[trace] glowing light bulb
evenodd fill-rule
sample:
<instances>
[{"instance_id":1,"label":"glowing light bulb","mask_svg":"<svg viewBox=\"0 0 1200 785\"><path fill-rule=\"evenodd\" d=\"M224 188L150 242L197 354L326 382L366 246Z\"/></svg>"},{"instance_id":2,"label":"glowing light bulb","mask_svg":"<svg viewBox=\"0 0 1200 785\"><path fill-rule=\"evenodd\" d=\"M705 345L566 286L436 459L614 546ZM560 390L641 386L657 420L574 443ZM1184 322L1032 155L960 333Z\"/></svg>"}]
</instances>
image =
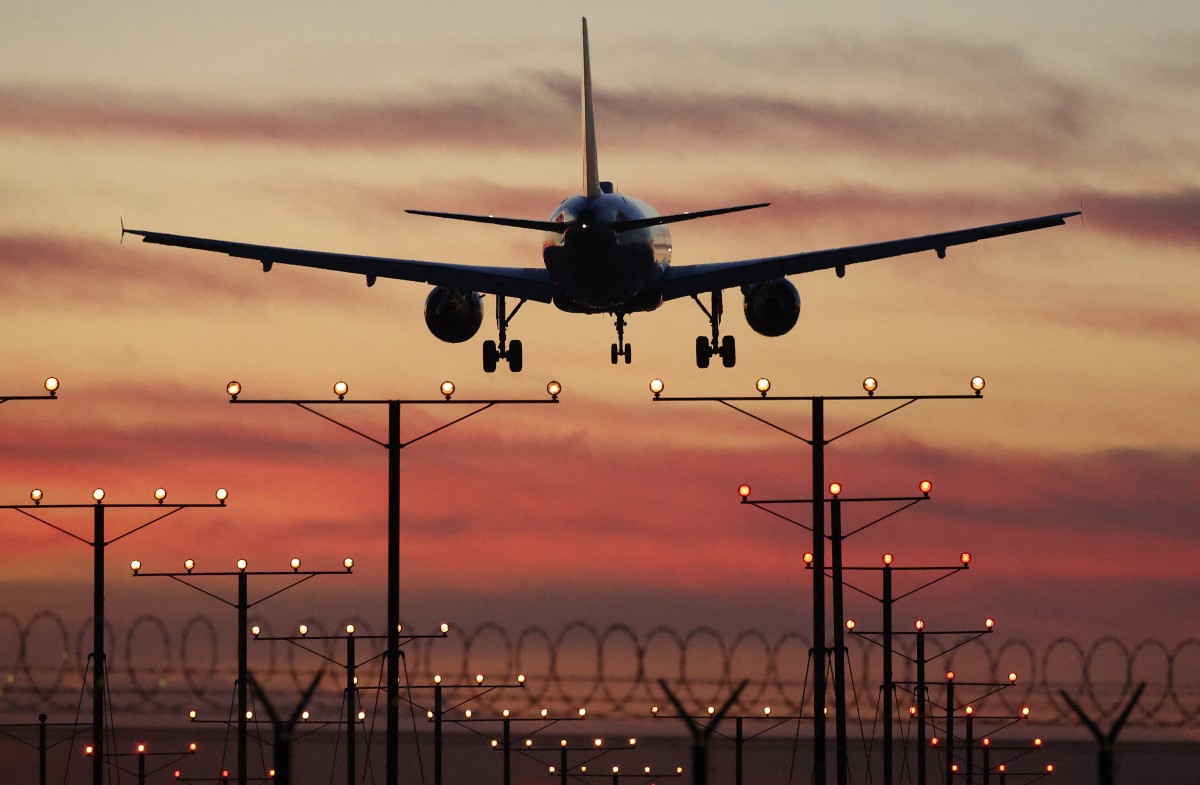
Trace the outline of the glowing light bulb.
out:
<instances>
[{"instance_id":1,"label":"glowing light bulb","mask_svg":"<svg viewBox=\"0 0 1200 785\"><path fill-rule=\"evenodd\" d=\"M43 493L41 489L35 488L31 490L30 495L31 500L36 504L40 504L43 498Z\"/></svg>"},{"instance_id":2,"label":"glowing light bulb","mask_svg":"<svg viewBox=\"0 0 1200 785\"><path fill-rule=\"evenodd\" d=\"M747 484L742 484L738 486L738 493L740 497L744 499L748 498L751 492L751 486Z\"/></svg>"},{"instance_id":3,"label":"glowing light bulb","mask_svg":"<svg viewBox=\"0 0 1200 785\"><path fill-rule=\"evenodd\" d=\"M882 558L884 565L890 566L893 562L893 555L890 553L885 553Z\"/></svg>"},{"instance_id":4,"label":"glowing light bulb","mask_svg":"<svg viewBox=\"0 0 1200 785\"><path fill-rule=\"evenodd\" d=\"M251 632L253 636L257 638L261 633L261 628L258 624L251 627Z\"/></svg>"},{"instance_id":5,"label":"glowing light bulb","mask_svg":"<svg viewBox=\"0 0 1200 785\"><path fill-rule=\"evenodd\" d=\"M339 400L343 400L348 391L348 385L343 381L337 381L333 388L335 394Z\"/></svg>"},{"instance_id":6,"label":"glowing light bulb","mask_svg":"<svg viewBox=\"0 0 1200 785\"><path fill-rule=\"evenodd\" d=\"M970 382L971 389L976 392L977 396L981 394L984 388L986 383L984 378L980 376L973 376Z\"/></svg>"},{"instance_id":7,"label":"glowing light bulb","mask_svg":"<svg viewBox=\"0 0 1200 785\"><path fill-rule=\"evenodd\" d=\"M309 630L308 625L304 624L300 624L298 629L300 636L306 636Z\"/></svg>"},{"instance_id":8,"label":"glowing light bulb","mask_svg":"<svg viewBox=\"0 0 1200 785\"><path fill-rule=\"evenodd\" d=\"M853 619L847 619L845 623L846 628L851 631L855 629L856 625L856 621Z\"/></svg>"},{"instance_id":9,"label":"glowing light bulb","mask_svg":"<svg viewBox=\"0 0 1200 785\"><path fill-rule=\"evenodd\" d=\"M247 568L248 564L245 559L238 559L236 565L238 570L244 572Z\"/></svg>"},{"instance_id":10,"label":"glowing light bulb","mask_svg":"<svg viewBox=\"0 0 1200 785\"><path fill-rule=\"evenodd\" d=\"M44 389L51 394L52 398L59 388L60 384L59 379L53 376L45 378L44 385Z\"/></svg>"},{"instance_id":11,"label":"glowing light bulb","mask_svg":"<svg viewBox=\"0 0 1200 785\"><path fill-rule=\"evenodd\" d=\"M228 496L228 491L224 488L218 488L215 493L215 497L222 505L227 500Z\"/></svg>"},{"instance_id":12,"label":"glowing light bulb","mask_svg":"<svg viewBox=\"0 0 1200 785\"><path fill-rule=\"evenodd\" d=\"M96 502L100 502L104 499L105 491L101 488L96 488L93 492L92 496Z\"/></svg>"},{"instance_id":13,"label":"glowing light bulb","mask_svg":"<svg viewBox=\"0 0 1200 785\"><path fill-rule=\"evenodd\" d=\"M658 378L655 378L650 381L649 386L650 391L657 397L664 391L665 387L664 381Z\"/></svg>"},{"instance_id":14,"label":"glowing light bulb","mask_svg":"<svg viewBox=\"0 0 1200 785\"><path fill-rule=\"evenodd\" d=\"M915 628L920 631L924 629L926 623L922 620L918 619L915 623Z\"/></svg>"},{"instance_id":15,"label":"glowing light bulb","mask_svg":"<svg viewBox=\"0 0 1200 785\"><path fill-rule=\"evenodd\" d=\"M290 561L290 565L294 572L299 570L302 561L298 558L292 558Z\"/></svg>"},{"instance_id":16,"label":"glowing light bulb","mask_svg":"<svg viewBox=\"0 0 1200 785\"><path fill-rule=\"evenodd\" d=\"M829 493L835 498L839 496L842 490L842 486L838 482L834 482L829 485Z\"/></svg>"},{"instance_id":17,"label":"glowing light bulb","mask_svg":"<svg viewBox=\"0 0 1200 785\"><path fill-rule=\"evenodd\" d=\"M234 380L229 382L226 387L227 392L234 400L240 394L242 387L238 381Z\"/></svg>"},{"instance_id":18,"label":"glowing light bulb","mask_svg":"<svg viewBox=\"0 0 1200 785\"><path fill-rule=\"evenodd\" d=\"M863 381L862 386L869 396L873 395L878 386L877 378L871 377L866 377Z\"/></svg>"},{"instance_id":19,"label":"glowing light bulb","mask_svg":"<svg viewBox=\"0 0 1200 785\"><path fill-rule=\"evenodd\" d=\"M135 576L141 568L141 562L138 560L134 560L130 562L130 567Z\"/></svg>"},{"instance_id":20,"label":"glowing light bulb","mask_svg":"<svg viewBox=\"0 0 1200 785\"><path fill-rule=\"evenodd\" d=\"M348 635L353 635L355 631L355 625L351 624L347 624L345 629Z\"/></svg>"},{"instance_id":21,"label":"glowing light bulb","mask_svg":"<svg viewBox=\"0 0 1200 785\"><path fill-rule=\"evenodd\" d=\"M352 570L354 564L354 560L348 557L343 560L343 565L347 571Z\"/></svg>"},{"instance_id":22,"label":"glowing light bulb","mask_svg":"<svg viewBox=\"0 0 1200 785\"><path fill-rule=\"evenodd\" d=\"M455 384L451 381L447 380L442 383L439 388L442 395L448 400L450 400L455 391Z\"/></svg>"},{"instance_id":23,"label":"glowing light bulb","mask_svg":"<svg viewBox=\"0 0 1200 785\"><path fill-rule=\"evenodd\" d=\"M960 559L963 565L968 566L972 558L970 552L964 552L960 555Z\"/></svg>"},{"instance_id":24,"label":"glowing light bulb","mask_svg":"<svg viewBox=\"0 0 1200 785\"><path fill-rule=\"evenodd\" d=\"M191 559L186 559L184 562L184 568L188 573L192 572L195 567L195 562Z\"/></svg>"},{"instance_id":25,"label":"glowing light bulb","mask_svg":"<svg viewBox=\"0 0 1200 785\"><path fill-rule=\"evenodd\" d=\"M557 380L552 380L546 384L546 391L555 401L562 390L562 386Z\"/></svg>"},{"instance_id":26,"label":"glowing light bulb","mask_svg":"<svg viewBox=\"0 0 1200 785\"><path fill-rule=\"evenodd\" d=\"M167 496L167 492L165 488L158 487L154 492L154 497L160 504L165 500Z\"/></svg>"},{"instance_id":27,"label":"glowing light bulb","mask_svg":"<svg viewBox=\"0 0 1200 785\"><path fill-rule=\"evenodd\" d=\"M929 495L932 489L932 485L931 481L927 480L922 480L919 485L919 489L921 493L927 496Z\"/></svg>"},{"instance_id":28,"label":"glowing light bulb","mask_svg":"<svg viewBox=\"0 0 1200 785\"><path fill-rule=\"evenodd\" d=\"M756 389L760 394L765 398L771 387L771 381L764 377L758 379L755 384Z\"/></svg>"}]
</instances>

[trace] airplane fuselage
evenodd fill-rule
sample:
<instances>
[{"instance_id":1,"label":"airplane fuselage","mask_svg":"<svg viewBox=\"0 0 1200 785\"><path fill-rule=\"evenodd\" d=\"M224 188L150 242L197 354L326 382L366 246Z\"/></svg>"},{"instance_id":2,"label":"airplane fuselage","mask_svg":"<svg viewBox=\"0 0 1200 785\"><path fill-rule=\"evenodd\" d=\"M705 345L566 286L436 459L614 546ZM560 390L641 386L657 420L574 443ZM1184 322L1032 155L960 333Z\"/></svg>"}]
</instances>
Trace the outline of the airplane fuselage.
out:
<instances>
[{"instance_id":1,"label":"airplane fuselage","mask_svg":"<svg viewBox=\"0 0 1200 785\"><path fill-rule=\"evenodd\" d=\"M603 183L604 192L596 196L574 195L564 200L550 216L550 222L571 224L564 233L545 232L543 244L543 260L555 285L554 305L564 311L582 313L626 313L656 310L663 302L659 283L670 264L671 244L669 229L663 225L614 231L613 223L657 217L658 213L648 203L614 191L609 183Z\"/></svg>"}]
</instances>

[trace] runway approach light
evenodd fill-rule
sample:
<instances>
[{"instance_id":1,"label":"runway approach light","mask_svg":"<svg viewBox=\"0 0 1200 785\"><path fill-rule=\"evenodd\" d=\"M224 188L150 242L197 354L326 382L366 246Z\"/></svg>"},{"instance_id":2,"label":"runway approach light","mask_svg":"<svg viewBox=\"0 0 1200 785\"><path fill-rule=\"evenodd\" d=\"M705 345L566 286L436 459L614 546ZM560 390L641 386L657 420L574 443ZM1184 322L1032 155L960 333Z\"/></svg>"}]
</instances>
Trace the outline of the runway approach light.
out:
<instances>
[{"instance_id":1,"label":"runway approach light","mask_svg":"<svg viewBox=\"0 0 1200 785\"><path fill-rule=\"evenodd\" d=\"M922 480L919 485L919 489L922 494L927 497L930 495L932 488L932 483L927 480Z\"/></svg>"},{"instance_id":2,"label":"runway approach light","mask_svg":"<svg viewBox=\"0 0 1200 785\"><path fill-rule=\"evenodd\" d=\"M191 573L195 567L195 562L191 559L186 559L184 562L184 567L187 573Z\"/></svg>"},{"instance_id":3,"label":"runway approach light","mask_svg":"<svg viewBox=\"0 0 1200 785\"><path fill-rule=\"evenodd\" d=\"M878 382L876 378L872 377L866 377L863 381L862 385L869 397L873 395L878 386Z\"/></svg>"},{"instance_id":4,"label":"runway approach light","mask_svg":"<svg viewBox=\"0 0 1200 785\"><path fill-rule=\"evenodd\" d=\"M348 391L348 386L346 382L342 381L337 381L333 387L334 392L338 399L339 400L343 400Z\"/></svg>"},{"instance_id":5,"label":"runway approach light","mask_svg":"<svg viewBox=\"0 0 1200 785\"><path fill-rule=\"evenodd\" d=\"M248 564L245 559L240 559L236 561L236 566L239 571L244 572L247 568Z\"/></svg>"},{"instance_id":6,"label":"runway approach light","mask_svg":"<svg viewBox=\"0 0 1200 785\"><path fill-rule=\"evenodd\" d=\"M167 492L165 488L159 487L154 492L154 498L161 504L164 502L167 496Z\"/></svg>"},{"instance_id":7,"label":"runway approach light","mask_svg":"<svg viewBox=\"0 0 1200 785\"><path fill-rule=\"evenodd\" d=\"M770 380L764 377L758 379L755 384L755 386L760 395L765 398L770 389L771 385Z\"/></svg>"},{"instance_id":8,"label":"runway approach light","mask_svg":"<svg viewBox=\"0 0 1200 785\"><path fill-rule=\"evenodd\" d=\"M837 498L840 494L842 490L842 486L838 482L834 482L829 485L829 492L833 498Z\"/></svg>"},{"instance_id":9,"label":"runway approach light","mask_svg":"<svg viewBox=\"0 0 1200 785\"><path fill-rule=\"evenodd\" d=\"M130 562L130 567L134 575L138 574L141 567L141 562L138 560L134 560Z\"/></svg>"},{"instance_id":10,"label":"runway approach light","mask_svg":"<svg viewBox=\"0 0 1200 785\"><path fill-rule=\"evenodd\" d=\"M440 386L440 391L447 401L451 400L451 398L455 391L455 386L452 381L446 380Z\"/></svg>"},{"instance_id":11,"label":"runway approach light","mask_svg":"<svg viewBox=\"0 0 1200 785\"><path fill-rule=\"evenodd\" d=\"M218 488L215 493L215 497L219 503L224 504L228 497L228 491L224 488Z\"/></svg>"},{"instance_id":12,"label":"runway approach light","mask_svg":"<svg viewBox=\"0 0 1200 785\"><path fill-rule=\"evenodd\" d=\"M349 573L352 569L354 564L354 560L348 557L343 560L343 565Z\"/></svg>"},{"instance_id":13,"label":"runway approach light","mask_svg":"<svg viewBox=\"0 0 1200 785\"><path fill-rule=\"evenodd\" d=\"M290 566L293 570L293 572L297 572L301 565L301 560L298 558L292 558L290 561Z\"/></svg>"},{"instance_id":14,"label":"runway approach light","mask_svg":"<svg viewBox=\"0 0 1200 785\"><path fill-rule=\"evenodd\" d=\"M856 621L853 619L847 619L845 623L847 630L853 631L856 626Z\"/></svg>"},{"instance_id":15,"label":"runway approach light","mask_svg":"<svg viewBox=\"0 0 1200 785\"><path fill-rule=\"evenodd\" d=\"M985 621L985 626L990 632L994 627L995 623L994 619L989 617Z\"/></svg>"},{"instance_id":16,"label":"runway approach light","mask_svg":"<svg viewBox=\"0 0 1200 785\"><path fill-rule=\"evenodd\" d=\"M53 376L45 378L44 387L52 398L55 397L60 385L59 379Z\"/></svg>"},{"instance_id":17,"label":"runway approach light","mask_svg":"<svg viewBox=\"0 0 1200 785\"><path fill-rule=\"evenodd\" d=\"M101 503L105 495L105 491L101 488L96 488L93 492L92 496L97 503Z\"/></svg>"},{"instance_id":18,"label":"runway approach light","mask_svg":"<svg viewBox=\"0 0 1200 785\"><path fill-rule=\"evenodd\" d=\"M986 383L984 378L980 376L974 376L970 381L970 386L977 396L981 396Z\"/></svg>"},{"instance_id":19,"label":"runway approach light","mask_svg":"<svg viewBox=\"0 0 1200 785\"><path fill-rule=\"evenodd\" d=\"M919 631L923 631L925 624L924 620L918 619L915 623L915 628Z\"/></svg>"},{"instance_id":20,"label":"runway approach light","mask_svg":"<svg viewBox=\"0 0 1200 785\"><path fill-rule=\"evenodd\" d=\"M747 484L742 484L738 486L738 492L739 496L743 499L747 499L751 492L751 486Z\"/></svg>"},{"instance_id":21,"label":"runway approach light","mask_svg":"<svg viewBox=\"0 0 1200 785\"><path fill-rule=\"evenodd\" d=\"M242 389L239 381L229 381L226 387L226 392L230 395L231 401L236 401L237 397L240 393Z\"/></svg>"},{"instance_id":22,"label":"runway approach light","mask_svg":"<svg viewBox=\"0 0 1200 785\"><path fill-rule=\"evenodd\" d=\"M261 628L258 624L251 627L251 631L252 635L256 638L261 634Z\"/></svg>"},{"instance_id":23,"label":"runway approach light","mask_svg":"<svg viewBox=\"0 0 1200 785\"><path fill-rule=\"evenodd\" d=\"M883 564L887 566L891 566L894 559L892 553L885 553L882 557Z\"/></svg>"},{"instance_id":24,"label":"runway approach light","mask_svg":"<svg viewBox=\"0 0 1200 785\"><path fill-rule=\"evenodd\" d=\"M814 556L811 552L806 552L803 556L803 560L806 566L809 567L813 564Z\"/></svg>"},{"instance_id":25,"label":"runway approach light","mask_svg":"<svg viewBox=\"0 0 1200 785\"><path fill-rule=\"evenodd\" d=\"M558 395L562 392L562 384L555 380L550 380L546 386L546 391L553 400L557 400Z\"/></svg>"},{"instance_id":26,"label":"runway approach light","mask_svg":"<svg viewBox=\"0 0 1200 785\"><path fill-rule=\"evenodd\" d=\"M649 384L649 389L657 400L665 388L664 381L658 378L653 378Z\"/></svg>"},{"instance_id":27,"label":"runway approach light","mask_svg":"<svg viewBox=\"0 0 1200 785\"><path fill-rule=\"evenodd\" d=\"M33 501L35 505L39 505L43 498L43 493L41 489L35 488L31 490L30 495L31 500Z\"/></svg>"},{"instance_id":28,"label":"runway approach light","mask_svg":"<svg viewBox=\"0 0 1200 785\"><path fill-rule=\"evenodd\" d=\"M968 567L972 557L969 552L964 552L960 555L960 559L964 567Z\"/></svg>"}]
</instances>

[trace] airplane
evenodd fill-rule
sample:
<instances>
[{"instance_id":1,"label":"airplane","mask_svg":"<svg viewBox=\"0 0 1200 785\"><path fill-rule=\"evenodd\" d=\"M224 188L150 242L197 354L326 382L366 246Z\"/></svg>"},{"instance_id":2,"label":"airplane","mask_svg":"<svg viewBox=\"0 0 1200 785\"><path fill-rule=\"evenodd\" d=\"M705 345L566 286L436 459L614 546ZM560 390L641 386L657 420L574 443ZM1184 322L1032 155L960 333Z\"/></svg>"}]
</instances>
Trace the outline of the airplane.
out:
<instances>
[{"instance_id":1,"label":"airplane","mask_svg":"<svg viewBox=\"0 0 1200 785\"><path fill-rule=\"evenodd\" d=\"M582 19L582 67L583 179L581 192L563 199L546 221L410 209L409 214L543 231L542 267L519 268L478 266L276 247L123 228L121 233L141 236L144 242L215 252L259 261L265 273L278 263L363 275L368 288L384 277L433 285L424 305L425 324L435 337L450 344L468 341L478 333L484 317L483 295L494 295L498 338L483 343L483 371L493 374L502 360L513 373L523 368L523 342L506 337L511 320L526 302L550 303L563 312L614 315L617 339L611 348L611 364L631 363L632 348L625 340L626 317L632 313L654 311L667 301L690 296L709 320L710 335L695 338L696 366L706 369L717 355L725 368L736 365L736 345L733 335L720 336L724 289L741 288L744 316L752 331L771 338L787 334L799 320L800 295L787 276L832 269L840 279L849 265L930 250L945 259L947 247L1060 225L1079 211L855 246L725 262L672 266L669 224L766 207L761 203L662 215L645 202L617 191L612 183L599 178L587 21ZM508 297L519 301L509 312ZM699 298L707 293L709 306Z\"/></svg>"}]
</instances>

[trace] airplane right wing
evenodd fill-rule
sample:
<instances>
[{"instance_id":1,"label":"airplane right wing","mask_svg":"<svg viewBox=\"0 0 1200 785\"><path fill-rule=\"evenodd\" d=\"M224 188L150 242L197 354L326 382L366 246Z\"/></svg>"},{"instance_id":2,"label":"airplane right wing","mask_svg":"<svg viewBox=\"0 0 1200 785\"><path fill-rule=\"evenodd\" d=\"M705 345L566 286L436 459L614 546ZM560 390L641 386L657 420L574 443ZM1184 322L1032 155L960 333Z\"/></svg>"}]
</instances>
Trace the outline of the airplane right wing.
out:
<instances>
[{"instance_id":1,"label":"airplane right wing","mask_svg":"<svg viewBox=\"0 0 1200 785\"><path fill-rule=\"evenodd\" d=\"M662 279L662 295L665 300L701 294L819 270L834 269L842 276L847 265L924 251L933 250L944 258L947 247L1065 224L1065 219L1081 214L1076 211L942 233L847 247L756 259L670 267Z\"/></svg>"},{"instance_id":2,"label":"airplane right wing","mask_svg":"<svg viewBox=\"0 0 1200 785\"><path fill-rule=\"evenodd\" d=\"M330 270L364 276L370 287L378 277L418 282L460 290L515 297L549 304L553 295L553 285L545 268L511 268L468 265L334 253L259 245L122 228L122 233L140 236L144 242L227 254L233 257L258 260L266 273L276 263Z\"/></svg>"}]
</instances>

